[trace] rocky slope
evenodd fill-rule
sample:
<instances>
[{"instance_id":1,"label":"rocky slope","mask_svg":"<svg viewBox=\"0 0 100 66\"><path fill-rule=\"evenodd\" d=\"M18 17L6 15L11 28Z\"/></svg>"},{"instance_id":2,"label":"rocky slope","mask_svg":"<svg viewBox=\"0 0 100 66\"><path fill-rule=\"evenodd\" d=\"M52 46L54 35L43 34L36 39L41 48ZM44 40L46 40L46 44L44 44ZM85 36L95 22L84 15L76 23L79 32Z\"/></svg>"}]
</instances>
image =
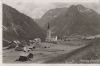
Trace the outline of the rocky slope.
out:
<instances>
[{"instance_id":1,"label":"rocky slope","mask_svg":"<svg viewBox=\"0 0 100 66\"><path fill-rule=\"evenodd\" d=\"M41 38L43 41L45 37L45 31L38 26L38 24L36 24L34 20L27 16L22 13L21 13L15 9L5 4L3 4L3 39L6 40L14 40L19 39L17 40L21 40L25 39L24 40L37 38Z\"/></svg>"},{"instance_id":2,"label":"rocky slope","mask_svg":"<svg viewBox=\"0 0 100 66\"><path fill-rule=\"evenodd\" d=\"M54 9L51 9L45 13L42 17L42 18L36 20L39 25L43 28L45 28L48 22L49 22L54 19L60 15L65 13L67 10L67 8L58 8Z\"/></svg>"}]
</instances>

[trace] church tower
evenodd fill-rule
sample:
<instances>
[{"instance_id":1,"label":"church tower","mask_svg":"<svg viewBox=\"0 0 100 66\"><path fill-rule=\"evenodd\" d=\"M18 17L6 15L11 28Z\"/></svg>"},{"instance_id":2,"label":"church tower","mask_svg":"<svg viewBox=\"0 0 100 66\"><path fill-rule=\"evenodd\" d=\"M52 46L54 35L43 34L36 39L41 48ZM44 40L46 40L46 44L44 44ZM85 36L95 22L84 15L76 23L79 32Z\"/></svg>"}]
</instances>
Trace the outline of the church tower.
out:
<instances>
[{"instance_id":1,"label":"church tower","mask_svg":"<svg viewBox=\"0 0 100 66\"><path fill-rule=\"evenodd\" d=\"M48 43L51 39L51 35L50 24L48 22L47 31L47 35L46 40Z\"/></svg>"}]
</instances>

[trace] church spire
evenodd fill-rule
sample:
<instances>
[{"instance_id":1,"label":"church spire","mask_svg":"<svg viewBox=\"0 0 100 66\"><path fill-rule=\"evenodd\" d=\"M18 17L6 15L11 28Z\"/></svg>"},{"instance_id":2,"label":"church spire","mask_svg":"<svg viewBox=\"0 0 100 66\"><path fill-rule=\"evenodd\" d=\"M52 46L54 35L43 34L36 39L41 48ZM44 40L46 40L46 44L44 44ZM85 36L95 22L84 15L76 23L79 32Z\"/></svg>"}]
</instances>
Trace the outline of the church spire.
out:
<instances>
[{"instance_id":1,"label":"church spire","mask_svg":"<svg viewBox=\"0 0 100 66\"><path fill-rule=\"evenodd\" d=\"M48 22L47 29L47 34L46 41L50 41L51 39L51 35L50 24Z\"/></svg>"}]
</instances>

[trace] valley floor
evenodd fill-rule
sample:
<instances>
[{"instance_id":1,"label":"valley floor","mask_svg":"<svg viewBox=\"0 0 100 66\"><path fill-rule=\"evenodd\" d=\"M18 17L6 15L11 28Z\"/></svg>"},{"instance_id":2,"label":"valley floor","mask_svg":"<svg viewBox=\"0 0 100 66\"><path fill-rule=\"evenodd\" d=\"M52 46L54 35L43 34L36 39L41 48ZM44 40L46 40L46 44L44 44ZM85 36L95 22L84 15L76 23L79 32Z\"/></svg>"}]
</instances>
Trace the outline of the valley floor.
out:
<instances>
[{"instance_id":1,"label":"valley floor","mask_svg":"<svg viewBox=\"0 0 100 66\"><path fill-rule=\"evenodd\" d=\"M3 50L3 63L69 63L73 61L71 61L69 62L65 60L67 56L68 58L69 56L70 55L74 54L72 52L74 52L74 51L84 47L89 44L83 44L85 43L89 43L87 42L81 42L81 45L74 45L74 43L76 43L72 41L70 42L66 42L66 44L57 44L45 43L41 43L41 45L50 45L50 48L37 48L33 51L32 52L34 55L34 59L33 57L32 61L20 62L16 61L18 62L14 61L19 58L19 53L22 51L16 51L13 49L7 50ZM69 45L71 44L68 44L72 42L73 44L73 45ZM69 54L71 53L72 53L73 54Z\"/></svg>"}]
</instances>

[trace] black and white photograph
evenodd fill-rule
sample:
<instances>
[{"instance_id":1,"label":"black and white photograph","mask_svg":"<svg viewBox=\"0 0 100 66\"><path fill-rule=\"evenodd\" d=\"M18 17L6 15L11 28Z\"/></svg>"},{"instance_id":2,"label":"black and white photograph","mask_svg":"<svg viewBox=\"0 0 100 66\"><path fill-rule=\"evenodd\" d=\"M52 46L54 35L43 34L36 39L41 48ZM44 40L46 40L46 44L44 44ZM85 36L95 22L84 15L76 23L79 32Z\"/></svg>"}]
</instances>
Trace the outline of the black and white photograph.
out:
<instances>
[{"instance_id":1,"label":"black and white photograph","mask_svg":"<svg viewBox=\"0 0 100 66\"><path fill-rule=\"evenodd\" d=\"M98 0L2 0L2 63L5 64L100 64L100 1Z\"/></svg>"}]
</instances>

